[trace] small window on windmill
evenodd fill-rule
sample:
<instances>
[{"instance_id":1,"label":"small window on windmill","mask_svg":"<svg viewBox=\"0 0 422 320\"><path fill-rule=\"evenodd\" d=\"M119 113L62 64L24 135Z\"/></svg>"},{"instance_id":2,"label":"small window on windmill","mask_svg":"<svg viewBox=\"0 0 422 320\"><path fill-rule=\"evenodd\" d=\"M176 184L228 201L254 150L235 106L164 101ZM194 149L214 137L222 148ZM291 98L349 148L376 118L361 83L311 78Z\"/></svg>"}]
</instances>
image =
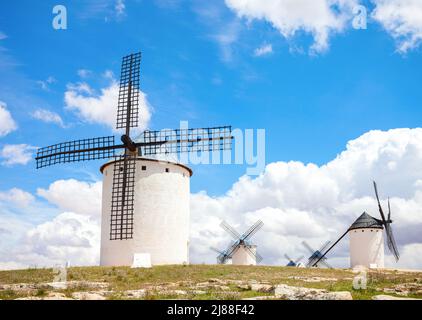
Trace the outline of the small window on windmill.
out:
<instances>
[{"instance_id":1,"label":"small window on windmill","mask_svg":"<svg viewBox=\"0 0 422 320\"><path fill-rule=\"evenodd\" d=\"M147 167L146 166L142 166L142 171L146 171Z\"/></svg>"},{"instance_id":2,"label":"small window on windmill","mask_svg":"<svg viewBox=\"0 0 422 320\"><path fill-rule=\"evenodd\" d=\"M168 169L167 167L165 170L166 173L169 173L170 171L169 167Z\"/></svg>"}]
</instances>

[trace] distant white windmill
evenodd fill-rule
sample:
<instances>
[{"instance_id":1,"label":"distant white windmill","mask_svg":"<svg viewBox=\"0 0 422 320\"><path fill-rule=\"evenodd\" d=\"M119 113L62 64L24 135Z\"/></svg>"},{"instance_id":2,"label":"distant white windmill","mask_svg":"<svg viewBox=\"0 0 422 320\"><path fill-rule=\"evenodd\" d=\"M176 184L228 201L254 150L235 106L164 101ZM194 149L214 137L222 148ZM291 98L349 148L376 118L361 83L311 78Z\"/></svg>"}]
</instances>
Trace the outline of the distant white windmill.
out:
<instances>
[{"instance_id":1,"label":"distant white windmill","mask_svg":"<svg viewBox=\"0 0 422 320\"><path fill-rule=\"evenodd\" d=\"M220 226L232 236L235 241L231 243L225 251L221 251L217 250L220 255L216 258L220 264L247 265L255 265L260 262L262 258L257 252L257 246L251 243L250 239L258 230L262 228L263 224L262 220L258 220L255 224L251 226L248 230L241 235L232 227L228 223L224 221L221 222Z\"/></svg>"},{"instance_id":2,"label":"distant white windmill","mask_svg":"<svg viewBox=\"0 0 422 320\"><path fill-rule=\"evenodd\" d=\"M388 214L386 218L379 199L378 191L376 182L374 181L373 183L381 219L376 219L365 212L355 220L355 221L339 239L329 248L322 254L320 258L313 263L314 266L321 260L325 258L326 254L345 236L349 233L350 241L350 262L351 268L358 266L364 266L370 268L384 268L384 243L383 228L385 231L387 245L390 251L394 256L397 262L399 259L399 254L391 226L392 222L391 217L391 211L390 202L388 198Z\"/></svg>"}]
</instances>

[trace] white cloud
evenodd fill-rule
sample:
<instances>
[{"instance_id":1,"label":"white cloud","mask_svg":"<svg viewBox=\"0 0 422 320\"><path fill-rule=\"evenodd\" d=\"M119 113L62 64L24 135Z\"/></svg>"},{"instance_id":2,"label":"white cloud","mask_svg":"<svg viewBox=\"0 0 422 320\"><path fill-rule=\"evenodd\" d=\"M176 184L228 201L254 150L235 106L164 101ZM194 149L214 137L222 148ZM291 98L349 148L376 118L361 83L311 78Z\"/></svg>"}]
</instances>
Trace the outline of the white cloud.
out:
<instances>
[{"instance_id":1,"label":"white cloud","mask_svg":"<svg viewBox=\"0 0 422 320\"><path fill-rule=\"evenodd\" d=\"M342 32L352 17L353 9L358 3L358 0L311 0L269 0L265 1L255 0L225 0L226 5L240 17L250 20L264 20L272 24L272 26L278 30L282 36L288 39L292 38L301 31L313 35L314 43L311 47L311 51L316 52L322 52L328 49L331 34Z\"/></svg>"},{"instance_id":2,"label":"white cloud","mask_svg":"<svg viewBox=\"0 0 422 320\"><path fill-rule=\"evenodd\" d=\"M264 264L287 264L282 254L286 253L294 257L309 254L300 243L304 240L317 249L326 240L335 240L364 211L378 218L378 213L371 183L372 178L377 180L384 206L387 196L391 196L393 227L401 254L401 261L396 265L387 251L387 265L405 268L422 268L421 252L422 247L422 169L420 165L422 158L422 128L412 129L398 129L386 131L371 131L348 143L346 150L325 165L306 164L296 161L270 163L259 177L253 178L246 176L241 177L224 196L212 197L203 192L191 195L191 262L196 263L215 263L215 256L208 246L223 248L229 243L229 237L218 225L223 218L242 232L260 218L265 224L263 228L253 239L264 259ZM12 253L0 257L0 266L47 265L67 261L74 265L98 264L100 233L101 182L88 183L71 179L56 181L46 189L39 189L37 194L59 208L61 213L54 219L43 223L29 230ZM335 266L348 267L348 241L347 237L329 254L329 262ZM2 225L9 225L3 221Z\"/></svg>"},{"instance_id":3,"label":"white cloud","mask_svg":"<svg viewBox=\"0 0 422 320\"><path fill-rule=\"evenodd\" d=\"M119 17L123 16L125 14L125 10L126 8L124 0L116 0L115 5L116 16L117 15Z\"/></svg>"},{"instance_id":4,"label":"white cloud","mask_svg":"<svg viewBox=\"0 0 422 320\"><path fill-rule=\"evenodd\" d=\"M375 20L382 24L385 29L397 42L397 50L402 53L405 53L419 46L422 41L422 1L418 0L371 0L376 6L372 16Z\"/></svg>"},{"instance_id":5,"label":"white cloud","mask_svg":"<svg viewBox=\"0 0 422 320\"><path fill-rule=\"evenodd\" d=\"M200 21L206 25L212 30L208 37L218 45L221 62L230 63L234 60L235 45L238 41L241 29L241 25L239 20L225 17L224 13L220 6L213 2L205 2L201 1L194 4L194 12L200 17Z\"/></svg>"},{"instance_id":6,"label":"white cloud","mask_svg":"<svg viewBox=\"0 0 422 320\"><path fill-rule=\"evenodd\" d=\"M420 165L422 158L422 129L397 129L385 132L379 131L371 131L348 143L347 149L326 165L320 166L298 162L278 162L269 164L261 175L255 179L245 176L240 178L224 196L212 197L202 193L192 195L191 201L192 223L191 234L192 252L191 256L194 262L214 262L215 258L207 247L211 245L223 248L229 244L229 237L217 226L223 218L242 231L259 219L264 220L264 227L253 240L257 243L266 264L286 263L283 253L296 256L309 254L300 243L305 239L313 246L317 247L327 240L333 241L342 234L353 221L365 210L373 216L379 217L371 183L372 179L377 180L384 203L387 196L391 196L395 235L404 257L399 266L405 267L422 268L422 262L417 259L411 264L411 257L419 254L422 237L420 233L422 226L422 169ZM330 260L334 265L348 267L348 241L346 237L330 255ZM395 265L389 257L388 262L391 267Z\"/></svg>"},{"instance_id":7,"label":"white cloud","mask_svg":"<svg viewBox=\"0 0 422 320\"><path fill-rule=\"evenodd\" d=\"M64 123L61 117L57 113L44 109L38 109L31 114L32 117L38 120L40 120L47 123L54 123L62 127L65 127Z\"/></svg>"},{"instance_id":8,"label":"white cloud","mask_svg":"<svg viewBox=\"0 0 422 320\"><path fill-rule=\"evenodd\" d=\"M7 109L7 105L4 102L0 101L0 137L4 136L17 129L17 125L10 113Z\"/></svg>"},{"instance_id":9,"label":"white cloud","mask_svg":"<svg viewBox=\"0 0 422 320\"><path fill-rule=\"evenodd\" d=\"M41 80L37 81L37 83L43 90L48 91L50 90L49 85L50 85L56 82L56 79L54 77L50 76L45 80Z\"/></svg>"},{"instance_id":10,"label":"white cloud","mask_svg":"<svg viewBox=\"0 0 422 320\"><path fill-rule=\"evenodd\" d=\"M260 47L255 49L254 52L254 56L258 57L268 55L272 53L273 51L272 45L270 44L265 44Z\"/></svg>"},{"instance_id":11,"label":"white cloud","mask_svg":"<svg viewBox=\"0 0 422 320\"><path fill-rule=\"evenodd\" d=\"M37 194L56 206L62 211L75 212L79 214L87 215L93 217L99 217L99 208L101 208L101 200L102 184L101 182L89 183L71 179L69 180L60 180L56 181L49 186L49 189L38 189Z\"/></svg>"},{"instance_id":12,"label":"white cloud","mask_svg":"<svg viewBox=\"0 0 422 320\"><path fill-rule=\"evenodd\" d=\"M112 78L109 86L100 90L100 94L97 94L87 83L69 84L64 98L66 107L68 109L76 112L81 119L90 123L104 124L114 130L116 126L117 109L119 89L118 83ZM140 91L139 96L139 131L146 129L148 125L151 115L151 108L147 100L146 94Z\"/></svg>"},{"instance_id":13,"label":"white cloud","mask_svg":"<svg viewBox=\"0 0 422 320\"><path fill-rule=\"evenodd\" d=\"M16 205L24 207L26 206L33 201L34 201L34 197L29 193L23 190L17 188L13 188L7 191L0 192L0 201L10 202Z\"/></svg>"},{"instance_id":14,"label":"white cloud","mask_svg":"<svg viewBox=\"0 0 422 320\"><path fill-rule=\"evenodd\" d=\"M1 225L5 227L5 232L21 233L20 239L13 246L9 243L0 243L0 268L14 269L32 266L51 266L69 261L73 265L95 265L99 263L100 230L101 204L101 182L88 183L71 179L56 181L50 185L48 189L38 189L37 195L46 199L52 205L60 210L54 218L33 226L27 225L25 229L17 222L15 217L10 218L0 217ZM14 201L22 204L22 199L33 200L33 196L21 190L11 190L0 194L0 201Z\"/></svg>"},{"instance_id":15,"label":"white cloud","mask_svg":"<svg viewBox=\"0 0 422 320\"><path fill-rule=\"evenodd\" d=\"M224 25L217 33L211 35L210 38L214 40L218 44L220 51L220 56L222 61L227 63L233 61L233 46L238 40L240 29L240 25L235 21L233 21Z\"/></svg>"},{"instance_id":16,"label":"white cloud","mask_svg":"<svg viewBox=\"0 0 422 320\"><path fill-rule=\"evenodd\" d=\"M3 158L2 164L6 166L21 165L25 165L29 163L32 159L34 151L38 148L25 144L15 144L11 145L7 144L0 150L0 158Z\"/></svg>"},{"instance_id":17,"label":"white cloud","mask_svg":"<svg viewBox=\"0 0 422 320\"><path fill-rule=\"evenodd\" d=\"M92 73L92 71L87 69L81 69L77 71L78 76L82 78L86 78L90 76Z\"/></svg>"}]
</instances>

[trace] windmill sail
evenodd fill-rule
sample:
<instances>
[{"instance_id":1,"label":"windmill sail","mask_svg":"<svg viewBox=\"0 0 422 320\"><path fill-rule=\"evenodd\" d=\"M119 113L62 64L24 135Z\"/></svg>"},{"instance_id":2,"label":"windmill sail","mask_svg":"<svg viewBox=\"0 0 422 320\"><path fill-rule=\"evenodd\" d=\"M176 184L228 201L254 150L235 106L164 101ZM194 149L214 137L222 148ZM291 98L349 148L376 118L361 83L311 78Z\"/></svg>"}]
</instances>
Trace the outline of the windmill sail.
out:
<instances>
[{"instance_id":1,"label":"windmill sail","mask_svg":"<svg viewBox=\"0 0 422 320\"><path fill-rule=\"evenodd\" d=\"M376 181L373 181L374 189L378 204L380 214L382 219L383 225L385 229L387 246L388 246L389 250L393 255L398 262L399 258L399 253L396 242L394 237L393 232L391 225L392 222L391 217L391 207L389 198L388 200L388 212L387 221L385 218L384 212L383 212L379 197Z\"/></svg>"},{"instance_id":2,"label":"windmill sail","mask_svg":"<svg viewBox=\"0 0 422 320\"><path fill-rule=\"evenodd\" d=\"M122 62L120 82L117 113L117 122L116 127L117 129L124 128L128 131L125 133L129 136L128 129L138 126L139 101L140 91L140 69L141 53L131 54L123 58Z\"/></svg>"},{"instance_id":3,"label":"windmill sail","mask_svg":"<svg viewBox=\"0 0 422 320\"><path fill-rule=\"evenodd\" d=\"M101 137L89 139L76 140L57 144L41 148L37 149L36 164L37 169L57 164L101 159L112 158L115 154L115 149L122 148L122 145L115 145L114 136L109 136L105 137Z\"/></svg>"}]
</instances>

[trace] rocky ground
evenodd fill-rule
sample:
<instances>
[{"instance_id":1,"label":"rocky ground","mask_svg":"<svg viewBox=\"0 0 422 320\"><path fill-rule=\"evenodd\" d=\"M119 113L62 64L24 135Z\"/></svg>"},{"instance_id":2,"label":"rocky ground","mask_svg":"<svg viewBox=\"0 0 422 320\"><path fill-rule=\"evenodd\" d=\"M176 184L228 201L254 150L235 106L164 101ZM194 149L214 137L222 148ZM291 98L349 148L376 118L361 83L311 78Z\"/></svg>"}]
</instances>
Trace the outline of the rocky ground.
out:
<instances>
[{"instance_id":1,"label":"rocky ground","mask_svg":"<svg viewBox=\"0 0 422 320\"><path fill-rule=\"evenodd\" d=\"M251 266L223 266L192 265L188 266L165 266L143 269L91 267L85 268L68 268L65 282L53 282L56 273L51 269L33 269L14 271L0 271L0 299L31 300L95 300L118 299L246 299L316 300L338 300L371 299L375 300L422 299L422 272L414 272L387 270L382 271L366 270L366 288L353 289L353 281L356 275L362 274L362 270L358 273L351 270L327 269L310 269L279 267Z\"/></svg>"}]
</instances>

